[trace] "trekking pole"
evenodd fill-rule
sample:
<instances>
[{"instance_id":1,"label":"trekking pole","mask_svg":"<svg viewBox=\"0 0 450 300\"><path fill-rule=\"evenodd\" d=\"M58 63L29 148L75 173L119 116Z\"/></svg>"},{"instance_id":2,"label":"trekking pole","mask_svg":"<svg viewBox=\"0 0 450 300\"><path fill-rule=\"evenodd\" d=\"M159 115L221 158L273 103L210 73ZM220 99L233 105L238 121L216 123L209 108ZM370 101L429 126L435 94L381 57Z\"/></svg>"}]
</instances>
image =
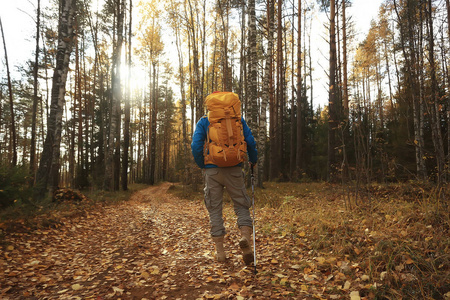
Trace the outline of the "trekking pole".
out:
<instances>
[{"instance_id":1,"label":"trekking pole","mask_svg":"<svg viewBox=\"0 0 450 300\"><path fill-rule=\"evenodd\" d=\"M253 216L252 220L253 224L253 241L254 261L254 269L253 273L256 275L257 274L256 263L256 246L255 248L256 243L255 232L256 234L255 225L255 206L254 187L254 164L251 164L251 180L252 196Z\"/></svg>"}]
</instances>

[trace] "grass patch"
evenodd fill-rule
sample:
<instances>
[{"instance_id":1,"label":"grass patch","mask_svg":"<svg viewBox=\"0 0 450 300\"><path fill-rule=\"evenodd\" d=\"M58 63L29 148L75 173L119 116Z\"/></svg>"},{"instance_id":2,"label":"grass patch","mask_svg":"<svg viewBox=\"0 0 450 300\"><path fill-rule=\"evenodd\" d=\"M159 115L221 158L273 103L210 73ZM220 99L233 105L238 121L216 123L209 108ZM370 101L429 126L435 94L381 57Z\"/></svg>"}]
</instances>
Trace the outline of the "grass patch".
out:
<instances>
[{"instance_id":1,"label":"grass patch","mask_svg":"<svg viewBox=\"0 0 450 300\"><path fill-rule=\"evenodd\" d=\"M314 256L329 258L334 258L343 263L359 267L345 268L334 266L338 270L356 281L363 273L368 275L377 288L367 289L367 293L378 299L402 297L412 299L444 299L444 295L450 291L450 265L449 212L442 203L435 189L416 185L376 185L366 188L364 193L359 195L359 200L349 207L348 197L356 199L356 195L347 192L352 189L322 183L265 183L265 189L256 189L256 203L261 225L259 229L262 234L295 239Z\"/></svg>"}]
</instances>

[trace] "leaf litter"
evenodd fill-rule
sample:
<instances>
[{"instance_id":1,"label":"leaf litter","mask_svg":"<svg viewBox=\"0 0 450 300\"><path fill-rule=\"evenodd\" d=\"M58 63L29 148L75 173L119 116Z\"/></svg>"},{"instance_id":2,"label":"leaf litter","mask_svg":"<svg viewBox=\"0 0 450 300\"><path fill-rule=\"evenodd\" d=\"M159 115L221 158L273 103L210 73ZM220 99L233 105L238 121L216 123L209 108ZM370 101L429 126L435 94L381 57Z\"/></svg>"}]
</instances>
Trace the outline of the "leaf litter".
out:
<instances>
[{"instance_id":1,"label":"leaf litter","mask_svg":"<svg viewBox=\"0 0 450 300\"><path fill-rule=\"evenodd\" d=\"M29 231L5 231L0 267L0 299L235 299L376 299L389 280L412 284L418 281L414 271L417 260L412 254L406 252L394 262L394 268L386 268L386 262L376 258L384 248L382 242L398 231L383 232L374 226L373 221L355 222L348 220L339 224L308 219L302 208L295 205L297 198L291 196L278 208L267 206L260 208L256 222L257 266L258 274L254 275L251 268L244 267L238 244L239 237L233 210L229 203L225 205L224 214L225 224L228 231L225 242L225 249L228 259L226 263L219 263L214 260L214 247L209 235L209 222L203 202L181 199L167 192L172 185L168 182L136 192L128 201L116 205L92 207L74 217L61 218L55 227L33 229ZM401 215L387 217L387 229L395 226ZM329 203L329 208L316 208L318 218L336 203ZM304 205L310 205L315 199L307 194L302 200ZM367 256L377 265L368 265ZM410 228L406 234L398 234L404 237L410 237ZM432 243L433 236L427 232L431 238L426 242ZM442 268L449 267L444 259ZM296 219L303 216L304 220Z\"/></svg>"}]
</instances>

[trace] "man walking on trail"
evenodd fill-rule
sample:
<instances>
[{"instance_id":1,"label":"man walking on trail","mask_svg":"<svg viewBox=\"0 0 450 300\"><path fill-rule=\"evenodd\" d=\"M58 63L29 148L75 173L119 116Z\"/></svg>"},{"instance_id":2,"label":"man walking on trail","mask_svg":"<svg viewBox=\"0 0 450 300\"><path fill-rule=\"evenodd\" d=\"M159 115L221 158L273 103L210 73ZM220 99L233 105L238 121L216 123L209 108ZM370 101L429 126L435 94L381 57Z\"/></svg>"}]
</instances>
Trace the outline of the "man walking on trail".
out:
<instances>
[{"instance_id":1,"label":"man walking on trail","mask_svg":"<svg viewBox=\"0 0 450 300\"><path fill-rule=\"evenodd\" d=\"M198 121L192 140L191 148L196 164L204 170L205 186L205 204L209 213L212 239L215 243L216 253L215 258L220 262L227 261L223 245L226 232L222 215L223 191L224 187L232 199L239 229L242 236L239 242L245 264L250 265L254 259L251 245L252 225L252 220L249 209L252 204L246 192L242 165L248 153L249 164L255 165L257 161L256 143L250 129L240 114L240 101L236 94L229 92L216 92L207 96L205 102L208 113Z\"/></svg>"}]
</instances>

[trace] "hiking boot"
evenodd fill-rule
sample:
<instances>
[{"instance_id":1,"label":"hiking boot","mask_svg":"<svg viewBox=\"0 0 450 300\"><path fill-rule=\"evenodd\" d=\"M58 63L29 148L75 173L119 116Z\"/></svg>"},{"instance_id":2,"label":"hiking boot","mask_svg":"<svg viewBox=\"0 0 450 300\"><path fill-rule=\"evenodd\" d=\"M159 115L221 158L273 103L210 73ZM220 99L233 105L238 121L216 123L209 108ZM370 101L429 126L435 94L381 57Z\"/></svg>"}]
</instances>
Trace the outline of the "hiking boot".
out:
<instances>
[{"instance_id":1,"label":"hiking boot","mask_svg":"<svg viewBox=\"0 0 450 300\"><path fill-rule=\"evenodd\" d=\"M214 241L216 250L215 259L219 262L224 262L226 261L226 257L223 246L224 238L224 236L219 236L217 237L212 237L213 242Z\"/></svg>"},{"instance_id":2,"label":"hiking boot","mask_svg":"<svg viewBox=\"0 0 450 300\"><path fill-rule=\"evenodd\" d=\"M252 227L246 226L241 226L240 229L242 237L239 242L239 245L241 249L242 250L244 263L248 266L254 261L254 257L251 245L251 243Z\"/></svg>"}]
</instances>

